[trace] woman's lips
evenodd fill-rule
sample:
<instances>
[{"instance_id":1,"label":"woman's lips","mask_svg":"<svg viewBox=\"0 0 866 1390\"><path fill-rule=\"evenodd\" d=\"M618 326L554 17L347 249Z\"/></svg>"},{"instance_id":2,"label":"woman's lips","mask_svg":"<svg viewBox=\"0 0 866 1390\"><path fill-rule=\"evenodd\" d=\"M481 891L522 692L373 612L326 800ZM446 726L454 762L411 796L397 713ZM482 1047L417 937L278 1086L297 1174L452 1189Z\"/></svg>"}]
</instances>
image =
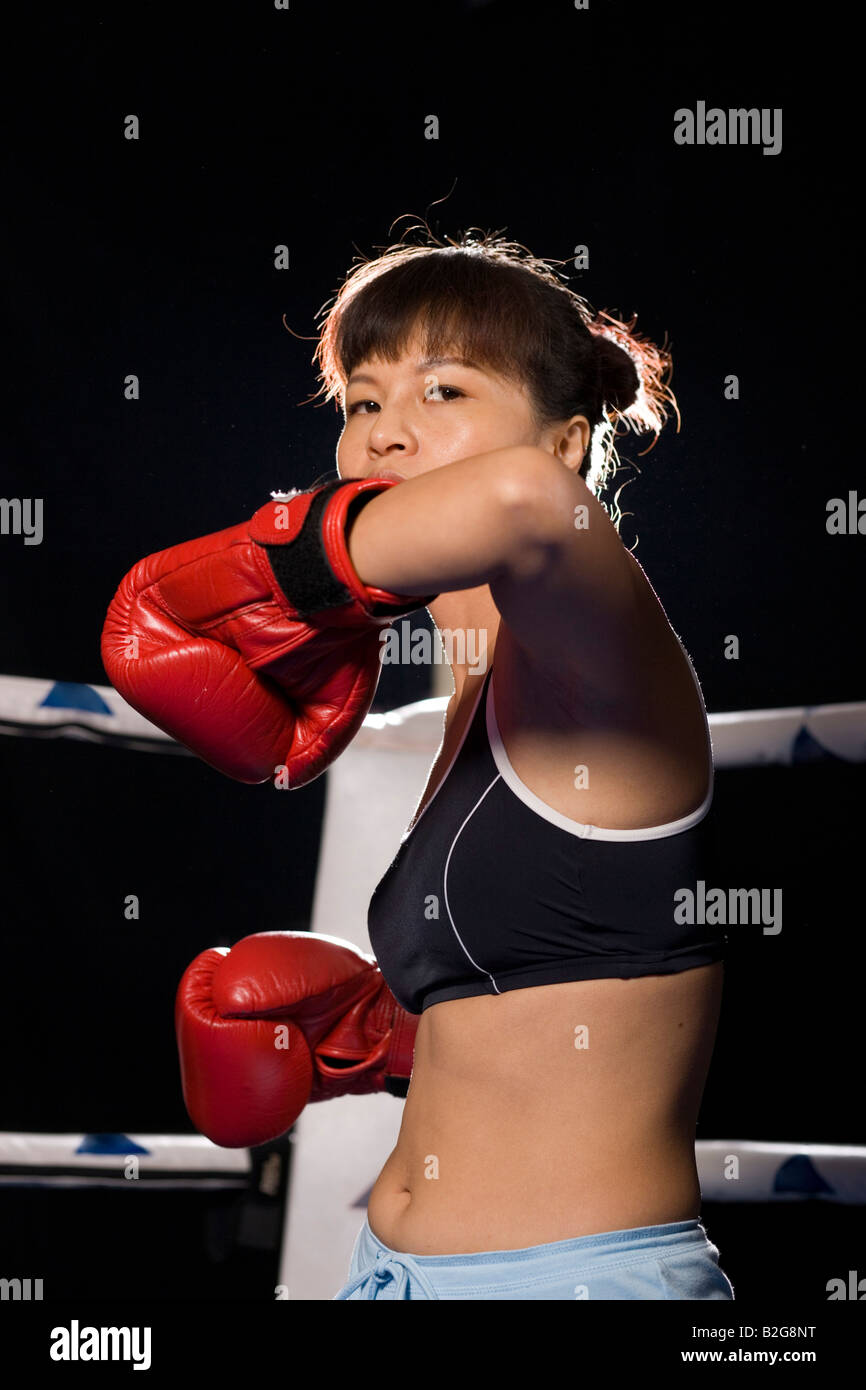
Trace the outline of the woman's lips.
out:
<instances>
[{"instance_id":1,"label":"woman's lips","mask_svg":"<svg viewBox=\"0 0 866 1390\"><path fill-rule=\"evenodd\" d=\"M405 480L404 476L399 474L392 470L386 469L384 470L379 470L372 476L389 480L401 481Z\"/></svg>"}]
</instances>

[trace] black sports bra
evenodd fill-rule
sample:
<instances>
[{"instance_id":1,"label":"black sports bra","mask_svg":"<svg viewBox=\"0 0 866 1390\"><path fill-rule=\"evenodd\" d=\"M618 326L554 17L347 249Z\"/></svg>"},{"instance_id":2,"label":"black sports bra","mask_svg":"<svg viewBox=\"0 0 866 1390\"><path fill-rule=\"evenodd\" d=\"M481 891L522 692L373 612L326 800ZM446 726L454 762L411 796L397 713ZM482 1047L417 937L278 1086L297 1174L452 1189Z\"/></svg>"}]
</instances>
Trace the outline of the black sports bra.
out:
<instances>
[{"instance_id":1,"label":"black sports bra","mask_svg":"<svg viewBox=\"0 0 866 1390\"><path fill-rule=\"evenodd\" d=\"M573 821L542 802L518 777L507 756L496 721L491 666L448 770L421 814L403 836L397 854L374 891L367 915L371 946L388 985L403 1008L418 1015L437 1002L521 988L597 978L627 978L679 972L723 959L727 939L722 929L700 922L709 848L707 815L713 798L714 772L705 801L697 810L676 821L648 828L608 829ZM699 910L688 911L690 898Z\"/></svg>"}]
</instances>

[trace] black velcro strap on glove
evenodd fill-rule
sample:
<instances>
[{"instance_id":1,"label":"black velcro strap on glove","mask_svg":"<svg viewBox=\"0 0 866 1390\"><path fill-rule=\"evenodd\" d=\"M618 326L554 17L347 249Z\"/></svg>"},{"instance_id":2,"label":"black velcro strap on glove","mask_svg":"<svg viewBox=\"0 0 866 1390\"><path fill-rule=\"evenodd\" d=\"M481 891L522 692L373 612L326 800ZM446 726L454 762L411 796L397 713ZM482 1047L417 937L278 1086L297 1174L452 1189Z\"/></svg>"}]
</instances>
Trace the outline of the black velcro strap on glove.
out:
<instances>
[{"instance_id":1,"label":"black velcro strap on glove","mask_svg":"<svg viewBox=\"0 0 866 1390\"><path fill-rule=\"evenodd\" d=\"M284 595L301 618L305 620L321 612L343 606L352 601L353 596L333 572L325 548L322 533L322 513L335 491L346 485L346 480L338 478L322 487L313 500L298 536L285 544L264 546L274 576ZM361 493L351 504L348 515L352 520L377 493ZM383 605L382 612L394 611Z\"/></svg>"}]
</instances>

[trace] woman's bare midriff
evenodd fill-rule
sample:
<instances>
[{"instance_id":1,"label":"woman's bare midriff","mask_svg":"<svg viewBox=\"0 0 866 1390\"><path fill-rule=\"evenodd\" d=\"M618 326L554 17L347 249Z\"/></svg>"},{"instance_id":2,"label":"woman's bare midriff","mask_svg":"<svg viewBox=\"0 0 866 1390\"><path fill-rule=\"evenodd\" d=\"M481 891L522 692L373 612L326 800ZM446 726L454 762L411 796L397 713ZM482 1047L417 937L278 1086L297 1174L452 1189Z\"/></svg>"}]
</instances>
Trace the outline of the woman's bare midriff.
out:
<instances>
[{"instance_id":1,"label":"woman's bare midriff","mask_svg":"<svg viewBox=\"0 0 866 1390\"><path fill-rule=\"evenodd\" d=\"M701 1211L694 1145L699 1107L712 1055L721 1002L723 965L718 963L669 975L570 982L438 1003L420 1016L413 1069L398 1140L370 1195L367 1214L372 1233L392 1248L420 1256L519 1248L603 1232L691 1219ZM541 800L574 820L618 829L665 824L701 806L708 784L710 761L702 705L681 649L643 572L635 562L635 623L623 641L622 688L571 718L545 680L536 683L502 624L496 637L494 683L500 733L517 774ZM421 806L438 788L468 718L481 674L473 677L449 708L443 740ZM590 765L593 793L574 792L559 772L579 761Z\"/></svg>"},{"instance_id":2,"label":"woman's bare midriff","mask_svg":"<svg viewBox=\"0 0 866 1390\"><path fill-rule=\"evenodd\" d=\"M391 1248L421 1255L521 1248L596 1233L695 1218L701 1209L694 1149L697 1114L711 1056L719 1010L723 967L721 963L669 976L565 983L437 1004L421 1015L413 1073L397 1145L374 1186L367 1209L372 1232Z\"/></svg>"}]
</instances>

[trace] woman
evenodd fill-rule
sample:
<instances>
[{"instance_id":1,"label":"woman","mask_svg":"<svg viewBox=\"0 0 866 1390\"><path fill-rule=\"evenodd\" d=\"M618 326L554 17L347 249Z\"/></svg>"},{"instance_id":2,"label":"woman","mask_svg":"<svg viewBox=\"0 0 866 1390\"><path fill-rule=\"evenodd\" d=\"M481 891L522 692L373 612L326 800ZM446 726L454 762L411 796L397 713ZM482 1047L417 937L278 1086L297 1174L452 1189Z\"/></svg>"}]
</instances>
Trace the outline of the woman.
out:
<instances>
[{"instance_id":1,"label":"woman","mask_svg":"<svg viewBox=\"0 0 866 1390\"><path fill-rule=\"evenodd\" d=\"M439 593L429 610L440 631L486 637L486 669L471 671L454 641L453 688L440 749L409 830L370 904L370 939L384 977L402 1005L421 1016L399 1141L374 1186L341 1298L731 1299L734 1294L702 1225L693 1139L721 1006L724 939L716 930L683 922L682 899L700 876L714 778L709 730L698 681L658 599L595 493L611 468L615 422L658 433L665 418L667 356L606 314L595 319L549 266L502 239L469 235L460 244L397 247L351 273L329 313L317 351L329 399L339 397L346 415L337 455L342 478L398 477L401 481L361 511L349 534L349 552L363 582L399 593Z\"/></svg>"}]
</instances>

